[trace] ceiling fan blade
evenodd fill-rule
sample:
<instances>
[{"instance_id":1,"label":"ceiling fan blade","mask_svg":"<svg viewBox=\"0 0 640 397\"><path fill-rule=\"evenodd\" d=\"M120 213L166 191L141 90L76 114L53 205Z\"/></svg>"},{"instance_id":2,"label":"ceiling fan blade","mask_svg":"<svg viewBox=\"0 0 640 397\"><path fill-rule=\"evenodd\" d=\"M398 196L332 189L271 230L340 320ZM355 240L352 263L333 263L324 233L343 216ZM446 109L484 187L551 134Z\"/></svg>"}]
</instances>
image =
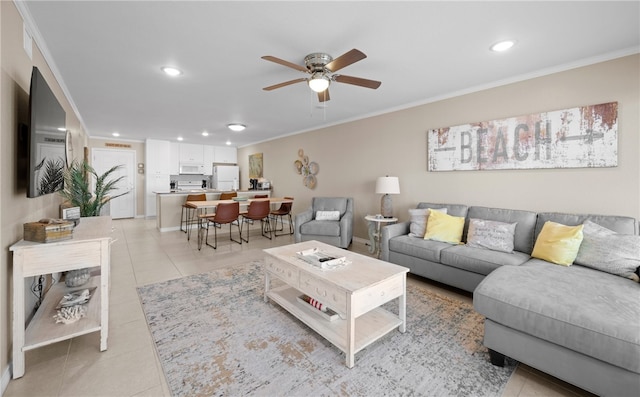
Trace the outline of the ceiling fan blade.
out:
<instances>
[{"instance_id":1,"label":"ceiling fan blade","mask_svg":"<svg viewBox=\"0 0 640 397\"><path fill-rule=\"evenodd\" d=\"M328 88L321 92L319 92L317 93L319 102L325 102L330 100L329 90Z\"/></svg>"},{"instance_id":2,"label":"ceiling fan blade","mask_svg":"<svg viewBox=\"0 0 640 397\"><path fill-rule=\"evenodd\" d=\"M337 75L332 78L338 82L360 86L373 89L377 89L381 85L380 81L371 80L367 79L350 76L342 75Z\"/></svg>"},{"instance_id":3,"label":"ceiling fan blade","mask_svg":"<svg viewBox=\"0 0 640 397\"><path fill-rule=\"evenodd\" d=\"M263 88L263 90L268 91L269 91L286 86L297 83L308 80L305 78L299 78L297 79L288 81Z\"/></svg>"},{"instance_id":4,"label":"ceiling fan blade","mask_svg":"<svg viewBox=\"0 0 640 397\"><path fill-rule=\"evenodd\" d=\"M340 56L327 64L327 65L324 67L332 72L335 72L341 69L365 58L366 58L366 55L357 49L353 49Z\"/></svg>"},{"instance_id":5,"label":"ceiling fan blade","mask_svg":"<svg viewBox=\"0 0 640 397\"><path fill-rule=\"evenodd\" d=\"M281 65L289 67L302 72L308 73L310 71L304 66L300 65L287 61L281 59L273 56L262 56L261 58Z\"/></svg>"}]
</instances>

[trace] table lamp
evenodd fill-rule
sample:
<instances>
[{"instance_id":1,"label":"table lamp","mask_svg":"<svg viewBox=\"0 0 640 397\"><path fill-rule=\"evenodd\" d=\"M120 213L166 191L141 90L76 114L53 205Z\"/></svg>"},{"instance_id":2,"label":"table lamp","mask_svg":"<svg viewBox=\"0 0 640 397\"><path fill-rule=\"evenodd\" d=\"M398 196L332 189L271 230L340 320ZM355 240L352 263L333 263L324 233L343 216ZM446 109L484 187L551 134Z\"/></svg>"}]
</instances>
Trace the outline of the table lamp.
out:
<instances>
[{"instance_id":1,"label":"table lamp","mask_svg":"<svg viewBox=\"0 0 640 397\"><path fill-rule=\"evenodd\" d=\"M385 177L378 177L376 184L376 194L383 194L381 201L381 215L386 218L392 218L392 203L391 194L400 194L399 181L398 177L393 177L387 176Z\"/></svg>"}]
</instances>

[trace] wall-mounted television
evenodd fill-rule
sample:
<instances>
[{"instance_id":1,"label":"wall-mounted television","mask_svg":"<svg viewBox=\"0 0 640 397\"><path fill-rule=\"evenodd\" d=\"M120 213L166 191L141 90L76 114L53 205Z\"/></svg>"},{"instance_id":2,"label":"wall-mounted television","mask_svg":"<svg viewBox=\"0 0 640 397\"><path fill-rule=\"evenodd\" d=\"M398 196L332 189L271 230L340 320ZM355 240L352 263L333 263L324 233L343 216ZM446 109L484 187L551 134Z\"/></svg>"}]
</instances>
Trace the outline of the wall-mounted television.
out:
<instances>
[{"instance_id":1,"label":"wall-mounted television","mask_svg":"<svg viewBox=\"0 0 640 397\"><path fill-rule=\"evenodd\" d=\"M29 103L29 128L28 139L29 161L29 182L27 192L27 197L36 197L62 190L64 183L63 173L66 163L66 113L58 101L41 73L37 67L33 67L31 81Z\"/></svg>"}]
</instances>

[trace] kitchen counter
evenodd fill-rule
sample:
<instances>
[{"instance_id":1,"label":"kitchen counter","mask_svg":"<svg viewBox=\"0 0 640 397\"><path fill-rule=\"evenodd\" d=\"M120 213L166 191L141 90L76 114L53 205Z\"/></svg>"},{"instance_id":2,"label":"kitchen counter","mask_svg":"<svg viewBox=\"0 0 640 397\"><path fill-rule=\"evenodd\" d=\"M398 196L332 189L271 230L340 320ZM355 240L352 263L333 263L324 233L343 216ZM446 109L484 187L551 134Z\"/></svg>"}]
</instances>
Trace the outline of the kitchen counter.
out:
<instances>
[{"instance_id":1,"label":"kitchen counter","mask_svg":"<svg viewBox=\"0 0 640 397\"><path fill-rule=\"evenodd\" d=\"M201 189L203 188L198 189L181 190L177 189L171 190L153 191L154 194L188 194L209 193L220 193L223 191L212 189ZM258 190L237 191L239 195L246 194L269 194L271 190L269 189L256 189ZM247 197L252 197L251 195Z\"/></svg>"},{"instance_id":2,"label":"kitchen counter","mask_svg":"<svg viewBox=\"0 0 640 397\"><path fill-rule=\"evenodd\" d=\"M153 191L156 195L157 210L156 223L156 227L162 232L172 231L180 229L180 223L182 207L186 200L187 194L197 194L206 193L206 200L216 200L219 198L221 191L210 189L193 189L191 190L179 190ZM270 190L253 190L249 191L238 191L238 197L244 197L251 198L258 194L270 194Z\"/></svg>"},{"instance_id":3,"label":"kitchen counter","mask_svg":"<svg viewBox=\"0 0 640 397\"><path fill-rule=\"evenodd\" d=\"M176 190L171 190L155 191L152 193L159 194L182 194L213 193L220 193L222 192L217 190L211 189L196 189L182 190L174 189Z\"/></svg>"}]
</instances>

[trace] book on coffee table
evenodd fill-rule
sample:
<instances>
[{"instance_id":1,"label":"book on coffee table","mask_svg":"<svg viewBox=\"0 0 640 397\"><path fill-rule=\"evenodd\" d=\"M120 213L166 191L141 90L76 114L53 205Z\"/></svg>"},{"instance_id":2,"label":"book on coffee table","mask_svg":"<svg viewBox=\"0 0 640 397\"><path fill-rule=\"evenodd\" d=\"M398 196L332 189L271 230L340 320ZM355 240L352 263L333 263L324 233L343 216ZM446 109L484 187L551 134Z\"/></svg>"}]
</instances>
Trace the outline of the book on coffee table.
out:
<instances>
[{"instance_id":1,"label":"book on coffee table","mask_svg":"<svg viewBox=\"0 0 640 397\"><path fill-rule=\"evenodd\" d=\"M329 321L333 321L339 318L339 314L318 301L312 298L307 295L302 295L297 297L297 300L302 303L306 307L312 309L317 312L320 316Z\"/></svg>"}]
</instances>

